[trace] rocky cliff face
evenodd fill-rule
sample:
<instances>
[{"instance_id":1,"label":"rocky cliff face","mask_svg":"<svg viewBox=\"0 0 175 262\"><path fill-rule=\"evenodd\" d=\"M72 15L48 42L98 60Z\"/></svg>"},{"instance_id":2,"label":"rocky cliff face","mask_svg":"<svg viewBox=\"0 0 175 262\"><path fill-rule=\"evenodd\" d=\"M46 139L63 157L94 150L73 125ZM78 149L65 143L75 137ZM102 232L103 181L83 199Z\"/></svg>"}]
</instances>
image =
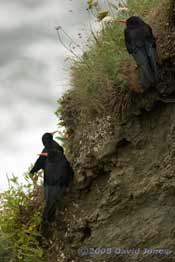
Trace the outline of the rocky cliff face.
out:
<instances>
[{"instance_id":1,"label":"rocky cliff face","mask_svg":"<svg viewBox=\"0 0 175 262\"><path fill-rule=\"evenodd\" d=\"M124 137L117 149L112 155L112 161L113 165L111 172L100 173L89 187L78 192L75 188L72 192L67 193L65 200L65 208L63 211L62 216L58 215L58 227L53 236L55 246L63 248L57 254L58 258L63 251L66 259L62 261L148 261L154 257L154 261L174 261L175 257L175 211L174 207L175 199L175 178L174 174L175 166L175 104L167 104L159 103L149 112L144 112L140 115L134 118L123 126ZM126 249L140 249L140 254L120 255L114 255L78 256L78 250L81 247L106 247ZM144 249L166 249L173 252L167 255L151 254L147 255L142 253Z\"/></svg>"},{"instance_id":2,"label":"rocky cliff face","mask_svg":"<svg viewBox=\"0 0 175 262\"><path fill-rule=\"evenodd\" d=\"M162 45L162 54L160 66L161 83L143 94L138 94L130 92L127 98L127 107L121 119L113 112L89 122L83 130L77 130L72 137L71 150L71 159L77 172L75 182L70 191L66 193L63 205L58 212L56 223L51 228L49 243L49 261L72 261L127 262L138 261L142 262L153 261L175 261L175 138L175 55L170 51L170 47L174 48L175 38L173 27L167 26L168 38ZM160 42L162 34L157 34Z\"/></svg>"}]
</instances>

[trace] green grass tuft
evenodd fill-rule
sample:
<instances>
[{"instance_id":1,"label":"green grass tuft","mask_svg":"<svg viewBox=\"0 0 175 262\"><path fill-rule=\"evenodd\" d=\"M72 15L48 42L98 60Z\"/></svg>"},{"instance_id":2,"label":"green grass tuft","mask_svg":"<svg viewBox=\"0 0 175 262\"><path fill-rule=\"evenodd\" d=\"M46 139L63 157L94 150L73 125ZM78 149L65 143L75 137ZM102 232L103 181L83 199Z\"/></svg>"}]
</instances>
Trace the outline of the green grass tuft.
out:
<instances>
[{"instance_id":1,"label":"green grass tuft","mask_svg":"<svg viewBox=\"0 0 175 262\"><path fill-rule=\"evenodd\" d=\"M36 207L39 195L40 195L37 189L33 189L33 183L29 182L29 177L26 177L29 183L25 186L19 183L17 178L13 177L10 181L9 189L2 194L1 198L3 202L3 207L0 211L0 232L1 230L0 239L0 257L3 261L16 262L31 262L35 261L37 262L41 262L43 257L43 250L40 243L42 236L39 230L40 220L40 210ZM39 200L39 207L41 204Z\"/></svg>"}]
</instances>

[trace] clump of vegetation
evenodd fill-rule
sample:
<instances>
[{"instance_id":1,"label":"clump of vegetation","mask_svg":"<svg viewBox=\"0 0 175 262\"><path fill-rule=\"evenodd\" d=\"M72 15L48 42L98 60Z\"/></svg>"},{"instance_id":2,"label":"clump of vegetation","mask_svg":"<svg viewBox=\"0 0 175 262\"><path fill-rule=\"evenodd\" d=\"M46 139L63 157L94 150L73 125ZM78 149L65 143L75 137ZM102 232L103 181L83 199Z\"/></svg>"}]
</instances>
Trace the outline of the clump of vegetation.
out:
<instances>
[{"instance_id":1,"label":"clump of vegetation","mask_svg":"<svg viewBox=\"0 0 175 262\"><path fill-rule=\"evenodd\" d=\"M20 261L25 262L42 261L43 255L43 251L40 244L42 239L39 227L40 223L41 195L41 187L36 183L30 182L29 176L25 175L27 182L24 186L20 183L16 177L9 179L9 189L1 195L0 223L0 257L4 261L13 262Z\"/></svg>"},{"instance_id":2,"label":"clump of vegetation","mask_svg":"<svg viewBox=\"0 0 175 262\"><path fill-rule=\"evenodd\" d=\"M160 0L145 0L141 1L137 0L129 0L127 1L128 3L129 8L128 13L129 16L135 15L138 15L144 17L146 20L147 18L147 17L150 11L153 11L151 10L160 3Z\"/></svg>"}]
</instances>

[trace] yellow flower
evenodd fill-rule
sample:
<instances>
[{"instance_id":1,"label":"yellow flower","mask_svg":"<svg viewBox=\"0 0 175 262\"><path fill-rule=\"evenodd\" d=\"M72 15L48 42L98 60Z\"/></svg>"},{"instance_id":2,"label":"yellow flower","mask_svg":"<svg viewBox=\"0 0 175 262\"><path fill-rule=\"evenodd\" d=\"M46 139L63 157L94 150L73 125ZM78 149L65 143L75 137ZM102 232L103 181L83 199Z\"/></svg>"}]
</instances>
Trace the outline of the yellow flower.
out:
<instances>
[{"instance_id":1,"label":"yellow flower","mask_svg":"<svg viewBox=\"0 0 175 262\"><path fill-rule=\"evenodd\" d=\"M109 11L105 10L104 11L100 11L97 16L98 21L101 21L102 20L108 15Z\"/></svg>"},{"instance_id":2,"label":"yellow flower","mask_svg":"<svg viewBox=\"0 0 175 262\"><path fill-rule=\"evenodd\" d=\"M93 9L91 8L98 6L98 0L88 0L87 3L88 1L88 5L89 9Z\"/></svg>"},{"instance_id":3,"label":"yellow flower","mask_svg":"<svg viewBox=\"0 0 175 262\"><path fill-rule=\"evenodd\" d=\"M107 16L101 21L107 24L112 23L114 19L110 16Z\"/></svg>"},{"instance_id":4,"label":"yellow flower","mask_svg":"<svg viewBox=\"0 0 175 262\"><path fill-rule=\"evenodd\" d=\"M118 10L121 11L128 11L128 7L119 7Z\"/></svg>"},{"instance_id":5,"label":"yellow flower","mask_svg":"<svg viewBox=\"0 0 175 262\"><path fill-rule=\"evenodd\" d=\"M37 227L35 226L37 225L33 224L31 225L30 225L28 229L30 233L32 231Z\"/></svg>"}]
</instances>

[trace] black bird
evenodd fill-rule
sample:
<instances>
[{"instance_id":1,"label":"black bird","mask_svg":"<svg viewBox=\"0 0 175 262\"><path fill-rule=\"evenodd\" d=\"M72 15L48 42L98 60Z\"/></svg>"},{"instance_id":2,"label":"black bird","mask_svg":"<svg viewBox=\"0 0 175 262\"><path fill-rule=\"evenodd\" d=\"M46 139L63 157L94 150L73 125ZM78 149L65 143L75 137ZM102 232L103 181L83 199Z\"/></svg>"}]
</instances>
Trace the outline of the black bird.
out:
<instances>
[{"instance_id":1,"label":"black bird","mask_svg":"<svg viewBox=\"0 0 175 262\"><path fill-rule=\"evenodd\" d=\"M45 133L42 137L42 141L44 146L44 150L43 148L42 153L47 152L48 149L55 149L63 153L64 153L64 151L63 147L60 146L57 142L53 140L53 136L57 131L50 133ZM41 169L43 169L44 170L46 159L44 156L39 156L39 157L36 161L33 167L30 171L29 173L32 174L36 173Z\"/></svg>"},{"instance_id":2,"label":"black bird","mask_svg":"<svg viewBox=\"0 0 175 262\"><path fill-rule=\"evenodd\" d=\"M42 140L44 147L44 148L42 151L42 153L47 153L49 149L50 150L56 150L60 151L63 155L65 159L66 162L67 160L67 164L69 167L69 180L67 176L67 178L65 178L65 185L68 186L73 179L74 173L74 172L71 165L67 159L64 154L64 150L62 146L60 146L57 142L53 140L53 136L57 131L50 133L46 133L42 136ZM42 155L40 155L38 159L36 161L33 167L29 172L31 174L37 173L40 169L45 169L46 159L47 158Z\"/></svg>"},{"instance_id":3,"label":"black bird","mask_svg":"<svg viewBox=\"0 0 175 262\"><path fill-rule=\"evenodd\" d=\"M132 55L136 62L139 67L140 83L143 88L148 88L154 84L158 81L158 73L156 61L156 41L151 28L148 24L143 21L140 17L136 16L131 16L129 19L125 20L119 20L115 19L114 21L117 22L121 22L126 24L126 28L124 32L125 37L125 41L126 47L130 55L131 54Z\"/></svg>"},{"instance_id":4,"label":"black bird","mask_svg":"<svg viewBox=\"0 0 175 262\"><path fill-rule=\"evenodd\" d=\"M65 189L73 181L74 172L69 162L64 154L64 149L57 143L53 140L53 136L55 132L51 133L46 133L42 136L42 140L44 147L41 154L39 154L39 158L36 161L33 168L31 169L30 174L33 174L37 172L41 169L44 171L44 196L46 203L43 213L43 217L42 221L44 224L44 232L47 227L46 224L51 221L54 217L55 211L55 204L60 195L61 196Z\"/></svg>"},{"instance_id":5,"label":"black bird","mask_svg":"<svg viewBox=\"0 0 175 262\"><path fill-rule=\"evenodd\" d=\"M57 143L53 140L53 135L57 132L52 132L54 133L46 133L42 136L42 140L44 147L45 145L44 152L48 152L50 150L57 150L61 152L62 152L62 160L63 158L66 163L68 169L69 168L68 172L67 170L68 175L64 177L64 185L68 186L73 179L74 173L74 172L69 162L64 154L64 150L63 147L62 147ZM41 158L43 157L41 156L40 156Z\"/></svg>"},{"instance_id":6,"label":"black bird","mask_svg":"<svg viewBox=\"0 0 175 262\"><path fill-rule=\"evenodd\" d=\"M46 161L44 171L44 187L45 207L43 213L43 221L44 223L48 223L54 220L54 217L56 209L56 203L61 197L70 181L70 168L69 163L62 152L55 149L49 149L48 152L43 153L39 154L44 157L45 157Z\"/></svg>"}]
</instances>

